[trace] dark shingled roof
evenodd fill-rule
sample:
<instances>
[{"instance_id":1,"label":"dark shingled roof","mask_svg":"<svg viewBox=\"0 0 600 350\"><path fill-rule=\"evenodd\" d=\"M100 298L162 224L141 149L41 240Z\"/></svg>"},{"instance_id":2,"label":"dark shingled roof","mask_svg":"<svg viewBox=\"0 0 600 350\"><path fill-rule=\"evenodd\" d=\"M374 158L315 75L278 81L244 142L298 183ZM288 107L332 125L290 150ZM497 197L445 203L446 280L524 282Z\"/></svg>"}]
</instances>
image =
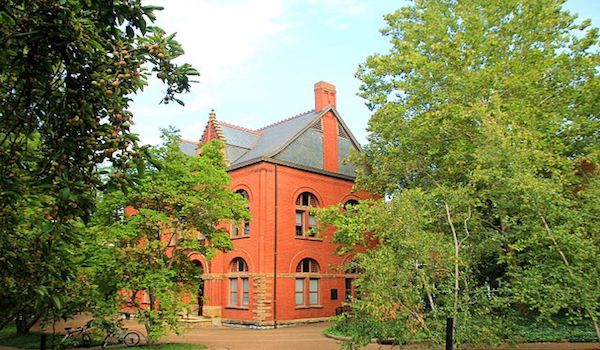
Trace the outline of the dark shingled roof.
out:
<instances>
[{"instance_id":1,"label":"dark shingled roof","mask_svg":"<svg viewBox=\"0 0 600 350\"><path fill-rule=\"evenodd\" d=\"M248 165L260 160L268 158L318 170L323 170L322 147L322 136L318 128L310 128L326 113L332 110L338 119L346 138L340 137L338 141L340 149L338 155L340 162L340 175L354 176L355 172L354 166L346 166L342 164L341 160L348 155L350 148L358 149L358 144L333 107L318 112L311 110L280 121L257 130L253 130L225 122L219 121L212 114L207 127L212 124L217 130L217 137L225 143L225 155L232 168ZM180 146L182 151L188 154L195 155L196 151L196 143L183 139Z\"/></svg>"},{"instance_id":2,"label":"dark shingled roof","mask_svg":"<svg viewBox=\"0 0 600 350\"><path fill-rule=\"evenodd\" d=\"M256 131L244 128L231 124L219 121L223 135L225 139L226 144L243 148L250 149L254 147L260 136L260 133Z\"/></svg>"},{"instance_id":3,"label":"dark shingled roof","mask_svg":"<svg viewBox=\"0 0 600 350\"><path fill-rule=\"evenodd\" d=\"M261 134L261 136L255 146L245 154L232 163L233 166L236 163L240 163L263 157L269 157L275 152L279 150L297 134L314 121L319 114L314 111L309 111L265 127L259 130Z\"/></svg>"},{"instance_id":4,"label":"dark shingled roof","mask_svg":"<svg viewBox=\"0 0 600 350\"><path fill-rule=\"evenodd\" d=\"M182 152L187 154L190 155L195 156L196 152L197 142L196 142L189 140L182 139L180 144L179 145Z\"/></svg>"}]
</instances>

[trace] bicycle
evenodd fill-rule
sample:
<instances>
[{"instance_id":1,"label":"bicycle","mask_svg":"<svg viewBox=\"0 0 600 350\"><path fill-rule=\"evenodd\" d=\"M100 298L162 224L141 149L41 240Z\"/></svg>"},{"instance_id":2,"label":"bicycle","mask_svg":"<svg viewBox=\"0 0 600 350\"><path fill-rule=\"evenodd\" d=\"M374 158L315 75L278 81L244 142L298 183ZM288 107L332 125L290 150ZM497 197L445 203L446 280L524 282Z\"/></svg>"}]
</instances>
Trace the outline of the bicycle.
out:
<instances>
[{"instance_id":1,"label":"bicycle","mask_svg":"<svg viewBox=\"0 0 600 350\"><path fill-rule=\"evenodd\" d=\"M109 345L109 339L116 339L117 343L121 343L128 347L137 346L140 342L141 338L141 334L137 331L129 331L126 327L117 331L108 334L104 337L101 348L104 349Z\"/></svg>"},{"instance_id":2,"label":"bicycle","mask_svg":"<svg viewBox=\"0 0 600 350\"><path fill-rule=\"evenodd\" d=\"M80 338L81 342L81 345L87 347L91 346L92 342L91 336L89 332L89 327L86 323L86 325L78 327L66 327L65 329L66 333L61 342L64 343L69 342L73 342L73 345L78 345L75 338Z\"/></svg>"}]
</instances>

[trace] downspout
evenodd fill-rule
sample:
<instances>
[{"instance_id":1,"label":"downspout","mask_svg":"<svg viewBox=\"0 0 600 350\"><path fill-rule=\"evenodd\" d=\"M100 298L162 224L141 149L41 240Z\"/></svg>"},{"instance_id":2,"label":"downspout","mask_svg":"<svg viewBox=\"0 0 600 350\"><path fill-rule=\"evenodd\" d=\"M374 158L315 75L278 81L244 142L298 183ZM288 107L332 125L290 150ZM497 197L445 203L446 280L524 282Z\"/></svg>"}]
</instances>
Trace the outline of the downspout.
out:
<instances>
[{"instance_id":1,"label":"downspout","mask_svg":"<svg viewBox=\"0 0 600 350\"><path fill-rule=\"evenodd\" d=\"M273 290L273 308L274 328L277 328L277 268L278 246L277 234L278 228L278 165L274 164L274 214L274 255Z\"/></svg>"}]
</instances>

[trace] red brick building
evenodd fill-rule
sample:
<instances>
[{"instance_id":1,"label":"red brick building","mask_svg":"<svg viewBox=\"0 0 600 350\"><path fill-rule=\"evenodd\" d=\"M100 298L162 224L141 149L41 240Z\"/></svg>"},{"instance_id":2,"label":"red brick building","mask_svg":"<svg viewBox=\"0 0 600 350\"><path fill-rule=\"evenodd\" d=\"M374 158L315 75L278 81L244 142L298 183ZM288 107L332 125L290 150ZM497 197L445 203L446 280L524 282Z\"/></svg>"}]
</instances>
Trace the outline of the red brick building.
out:
<instances>
[{"instance_id":1,"label":"red brick building","mask_svg":"<svg viewBox=\"0 0 600 350\"><path fill-rule=\"evenodd\" d=\"M232 188L247 199L252 221L229 226L234 249L209 261L196 254L191 257L204 270L199 314L229 323L255 324L260 326L296 322L300 320L318 320L334 315L337 307L341 306L347 295L353 293L352 280L356 276L346 273L341 266L349 256L341 257L333 253L337 245L331 244L332 230L317 233L312 230L317 220L309 211L310 206L323 207L360 200L366 197L366 193L352 193L356 168L343 162L352 149L358 149L359 145L337 111L335 86L324 82L315 83L315 109L256 130L252 130L220 121L211 113L200 142L218 138L226 144L225 150L232 182ZM185 153L196 154L196 143L186 141L180 146Z\"/></svg>"}]
</instances>

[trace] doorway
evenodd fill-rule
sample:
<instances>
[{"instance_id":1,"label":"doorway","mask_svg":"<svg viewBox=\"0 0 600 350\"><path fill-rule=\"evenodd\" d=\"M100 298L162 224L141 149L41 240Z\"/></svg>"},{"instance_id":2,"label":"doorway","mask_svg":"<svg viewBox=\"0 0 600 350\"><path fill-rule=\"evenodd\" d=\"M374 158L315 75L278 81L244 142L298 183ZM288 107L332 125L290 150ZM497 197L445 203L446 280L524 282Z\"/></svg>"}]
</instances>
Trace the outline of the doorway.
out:
<instances>
[{"instance_id":1,"label":"doorway","mask_svg":"<svg viewBox=\"0 0 600 350\"><path fill-rule=\"evenodd\" d=\"M204 292L204 281L202 278L204 271L202 264L199 260L193 260L192 262L197 268L197 277L199 280L199 285L196 297L197 297L197 316L203 316L203 312Z\"/></svg>"}]
</instances>

